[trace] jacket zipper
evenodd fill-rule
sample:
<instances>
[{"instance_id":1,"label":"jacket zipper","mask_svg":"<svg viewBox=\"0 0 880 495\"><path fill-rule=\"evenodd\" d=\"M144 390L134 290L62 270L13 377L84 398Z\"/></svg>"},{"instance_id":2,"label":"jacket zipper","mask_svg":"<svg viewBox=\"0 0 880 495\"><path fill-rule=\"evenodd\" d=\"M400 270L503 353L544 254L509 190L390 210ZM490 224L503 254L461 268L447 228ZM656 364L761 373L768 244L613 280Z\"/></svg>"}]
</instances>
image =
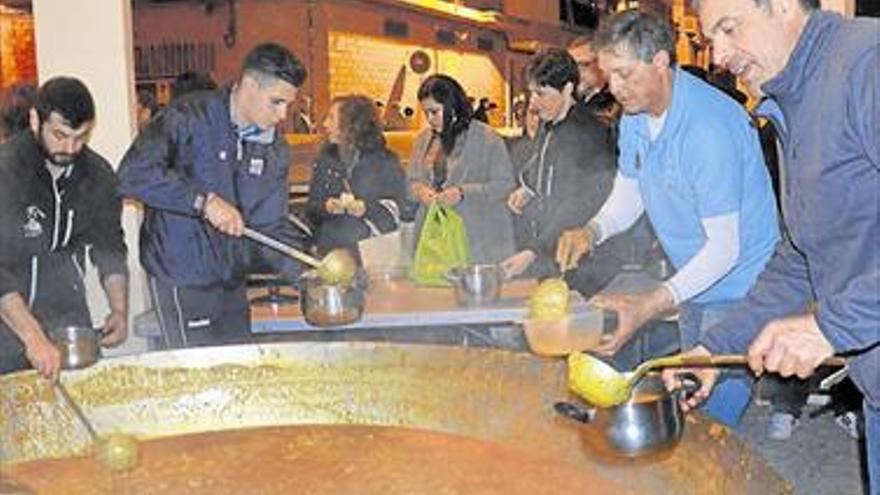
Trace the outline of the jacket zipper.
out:
<instances>
[{"instance_id":1,"label":"jacket zipper","mask_svg":"<svg viewBox=\"0 0 880 495\"><path fill-rule=\"evenodd\" d=\"M55 251L58 247L61 216L61 196L57 186L57 181L53 179L52 182L52 188L55 201L54 210L54 226L51 246L50 251Z\"/></svg>"},{"instance_id":2,"label":"jacket zipper","mask_svg":"<svg viewBox=\"0 0 880 495\"><path fill-rule=\"evenodd\" d=\"M65 230L65 234L64 239L62 243L62 247L67 246L70 240L72 233L72 228L75 214L75 210L71 208L68 211L67 220L67 224Z\"/></svg>"},{"instance_id":3,"label":"jacket zipper","mask_svg":"<svg viewBox=\"0 0 880 495\"><path fill-rule=\"evenodd\" d=\"M35 255L31 257L31 271L30 290L28 300L28 307L32 307L36 297L37 292L38 270L38 257Z\"/></svg>"}]
</instances>

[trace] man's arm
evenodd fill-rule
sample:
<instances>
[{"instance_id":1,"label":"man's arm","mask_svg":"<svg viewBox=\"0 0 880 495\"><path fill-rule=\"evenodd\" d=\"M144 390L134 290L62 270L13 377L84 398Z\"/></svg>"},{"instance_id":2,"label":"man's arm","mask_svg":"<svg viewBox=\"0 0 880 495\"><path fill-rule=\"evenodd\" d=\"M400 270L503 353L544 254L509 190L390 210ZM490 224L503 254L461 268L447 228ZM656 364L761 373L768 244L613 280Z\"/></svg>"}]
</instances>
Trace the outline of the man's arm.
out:
<instances>
[{"instance_id":1,"label":"man's arm","mask_svg":"<svg viewBox=\"0 0 880 495\"><path fill-rule=\"evenodd\" d=\"M128 332L128 321L129 307L128 300L129 296L127 275L121 274L112 274L103 279L102 286L107 297L110 310L110 314L106 317L103 329L103 336L101 340L101 344L107 347L111 347L121 344L127 338Z\"/></svg>"},{"instance_id":2,"label":"man's arm","mask_svg":"<svg viewBox=\"0 0 880 495\"><path fill-rule=\"evenodd\" d=\"M21 197L24 193L24 189L13 174L7 173L7 169L3 166L0 170L0 318L24 345L26 357L42 376L54 379L57 375L60 368L60 353L51 343L39 323L29 309L26 300L29 289L27 272L30 268L30 256L22 247L19 235L21 221L17 216L25 199Z\"/></svg>"},{"instance_id":3,"label":"man's arm","mask_svg":"<svg viewBox=\"0 0 880 495\"><path fill-rule=\"evenodd\" d=\"M744 353L760 331L769 321L782 317L805 312L812 295L805 257L799 252L785 239L778 245L775 253L743 301L736 309L732 310L724 321L709 330L700 343L713 354L734 353Z\"/></svg>"},{"instance_id":4,"label":"man's arm","mask_svg":"<svg viewBox=\"0 0 880 495\"><path fill-rule=\"evenodd\" d=\"M61 360L60 353L47 337L38 321L30 311L21 295L17 291L0 296L0 318L8 326L24 345L27 358L42 377L49 379L56 379L60 370Z\"/></svg>"},{"instance_id":5,"label":"man's arm","mask_svg":"<svg viewBox=\"0 0 880 495\"><path fill-rule=\"evenodd\" d=\"M596 235L592 242L596 245L626 230L635 223L644 211L638 179L634 177L629 177L618 171L611 193L599 211L589 222Z\"/></svg>"},{"instance_id":6,"label":"man's arm","mask_svg":"<svg viewBox=\"0 0 880 495\"><path fill-rule=\"evenodd\" d=\"M199 216L203 211L209 191L202 190L188 178L175 162L178 158L178 146L192 136L182 136L187 133L185 118L175 107L167 107L157 115L137 137L122 159L118 172L121 193L125 196L134 198L151 207L186 215Z\"/></svg>"}]
</instances>

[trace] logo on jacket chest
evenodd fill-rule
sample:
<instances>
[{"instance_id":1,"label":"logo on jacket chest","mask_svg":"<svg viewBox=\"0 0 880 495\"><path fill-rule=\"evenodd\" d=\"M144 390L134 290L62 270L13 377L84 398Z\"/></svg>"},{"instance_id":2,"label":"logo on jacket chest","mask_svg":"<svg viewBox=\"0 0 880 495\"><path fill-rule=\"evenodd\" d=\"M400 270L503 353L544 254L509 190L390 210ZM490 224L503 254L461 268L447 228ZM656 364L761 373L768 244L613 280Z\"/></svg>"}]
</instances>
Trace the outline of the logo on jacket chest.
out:
<instances>
[{"instance_id":1,"label":"logo on jacket chest","mask_svg":"<svg viewBox=\"0 0 880 495\"><path fill-rule=\"evenodd\" d=\"M25 238L35 238L41 236L43 233L43 226L42 228L41 220L45 219L47 215L38 206L32 205L25 208L25 219L22 230Z\"/></svg>"}]
</instances>

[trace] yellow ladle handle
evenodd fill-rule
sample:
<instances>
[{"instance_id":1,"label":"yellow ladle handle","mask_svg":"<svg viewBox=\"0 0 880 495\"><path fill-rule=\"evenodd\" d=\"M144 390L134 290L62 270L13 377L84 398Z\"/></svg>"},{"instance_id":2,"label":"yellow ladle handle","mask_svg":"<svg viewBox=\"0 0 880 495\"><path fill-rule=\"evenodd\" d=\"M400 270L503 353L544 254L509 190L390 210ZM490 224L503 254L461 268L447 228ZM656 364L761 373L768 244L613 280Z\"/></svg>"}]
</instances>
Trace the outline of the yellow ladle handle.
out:
<instances>
[{"instance_id":1,"label":"yellow ladle handle","mask_svg":"<svg viewBox=\"0 0 880 495\"><path fill-rule=\"evenodd\" d=\"M748 360L747 356L742 354L730 354L726 355L696 356L689 356L677 355L649 360L639 365L636 371L638 373L643 366L645 371L656 368L669 367L705 366L738 365L747 364ZM834 356L823 361L822 366L846 366L846 359L838 356Z\"/></svg>"}]
</instances>

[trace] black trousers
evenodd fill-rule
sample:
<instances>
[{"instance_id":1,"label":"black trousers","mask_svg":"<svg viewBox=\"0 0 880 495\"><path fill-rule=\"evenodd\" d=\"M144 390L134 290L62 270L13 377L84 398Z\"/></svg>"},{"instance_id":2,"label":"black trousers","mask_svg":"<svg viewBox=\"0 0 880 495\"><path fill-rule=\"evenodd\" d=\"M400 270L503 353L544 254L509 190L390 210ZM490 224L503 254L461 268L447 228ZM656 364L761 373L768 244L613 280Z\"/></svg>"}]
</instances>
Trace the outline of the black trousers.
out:
<instances>
[{"instance_id":1,"label":"black trousers","mask_svg":"<svg viewBox=\"0 0 880 495\"><path fill-rule=\"evenodd\" d=\"M250 312L244 281L233 286L201 287L189 287L169 285L151 276L149 280L150 295L162 335L160 342L166 350L189 347L251 343L253 339L250 330Z\"/></svg>"}]
</instances>

